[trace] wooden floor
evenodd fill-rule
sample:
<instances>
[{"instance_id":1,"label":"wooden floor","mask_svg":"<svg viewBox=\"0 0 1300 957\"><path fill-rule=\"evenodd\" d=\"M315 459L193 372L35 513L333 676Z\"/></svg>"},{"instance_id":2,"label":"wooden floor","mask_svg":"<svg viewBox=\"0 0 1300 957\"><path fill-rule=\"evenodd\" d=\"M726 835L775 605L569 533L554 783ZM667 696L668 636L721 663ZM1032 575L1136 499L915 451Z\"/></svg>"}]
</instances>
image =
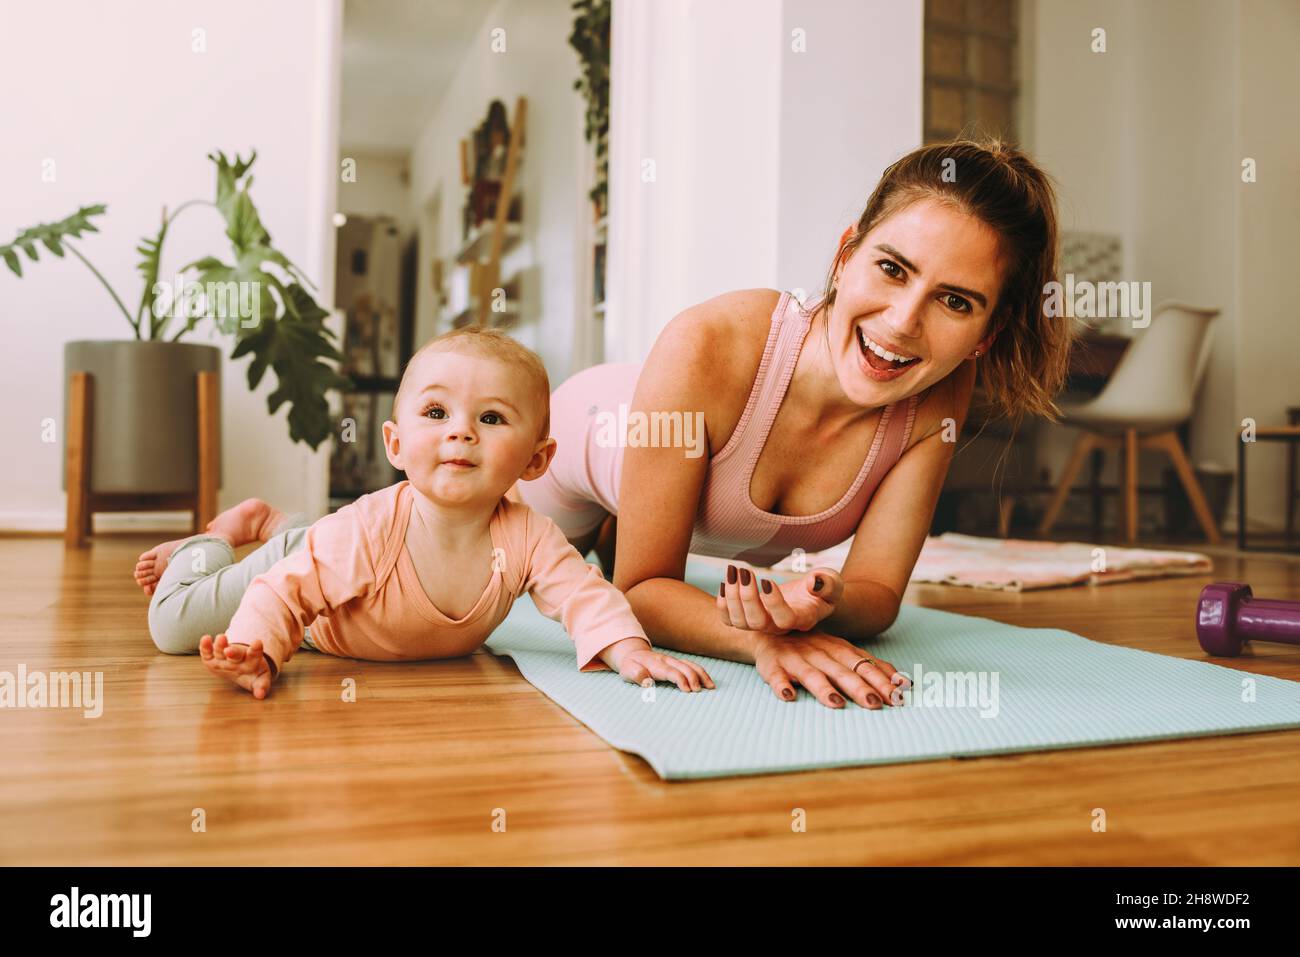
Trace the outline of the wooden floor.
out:
<instances>
[{"instance_id":1,"label":"wooden floor","mask_svg":"<svg viewBox=\"0 0 1300 957\"><path fill-rule=\"evenodd\" d=\"M9 624L0 637L0 670L103 670L106 706L97 720L69 710L0 709L0 864L169 864L785 864L1296 865L1300 855L1300 730L1139 745L685 783L662 783L640 758L614 750L522 679L512 662L483 653L451 662L380 665L302 653L264 703L212 680L195 658L158 655L147 637L146 601L128 577L136 556L151 538L100 536L83 552L66 553L58 539L0 538L0 593ZM907 601L1027 626L1063 627L1095 639L1180 657L1200 658L1191 613L1205 577L1013 595L934 586L912 586ZM1216 578L1249 581L1260 596L1300 598L1300 563L1216 550ZM1223 662L1244 671L1300 680L1300 647L1260 644L1251 656ZM340 702L341 681L356 678L357 702ZM807 832L791 831L794 808L806 809ZM1091 830L1093 808L1106 810L1107 832ZM495 808L505 810L505 832L493 832ZM207 830L191 827L200 812Z\"/></svg>"}]
</instances>

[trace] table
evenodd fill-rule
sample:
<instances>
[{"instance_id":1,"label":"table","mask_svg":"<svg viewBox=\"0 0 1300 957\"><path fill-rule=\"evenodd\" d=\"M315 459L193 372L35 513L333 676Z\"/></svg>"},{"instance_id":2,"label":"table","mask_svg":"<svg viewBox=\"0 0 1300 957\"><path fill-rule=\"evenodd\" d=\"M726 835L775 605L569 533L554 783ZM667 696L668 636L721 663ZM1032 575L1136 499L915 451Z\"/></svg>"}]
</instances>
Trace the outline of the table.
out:
<instances>
[{"instance_id":1,"label":"table","mask_svg":"<svg viewBox=\"0 0 1300 957\"><path fill-rule=\"evenodd\" d=\"M1300 409L1290 408L1288 412L1289 426L1257 429L1255 433L1255 441L1288 441L1287 500L1286 551L1296 550L1293 544L1294 504L1297 496L1295 485L1296 460L1295 455L1296 443L1300 441ZM1247 474L1246 469L1246 448L1250 443L1239 436L1237 477L1238 499L1237 519L1238 527L1238 548L1242 551L1248 551L1246 533L1247 522L1246 501Z\"/></svg>"}]
</instances>

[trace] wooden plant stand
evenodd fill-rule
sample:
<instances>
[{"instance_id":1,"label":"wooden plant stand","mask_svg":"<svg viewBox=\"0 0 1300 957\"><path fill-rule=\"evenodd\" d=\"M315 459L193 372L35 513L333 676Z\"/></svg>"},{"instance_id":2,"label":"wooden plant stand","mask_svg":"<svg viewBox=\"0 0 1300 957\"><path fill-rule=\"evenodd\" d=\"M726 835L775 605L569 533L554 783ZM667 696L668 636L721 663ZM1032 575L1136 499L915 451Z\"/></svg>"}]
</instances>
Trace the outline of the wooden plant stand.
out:
<instances>
[{"instance_id":1,"label":"wooden plant stand","mask_svg":"<svg viewBox=\"0 0 1300 957\"><path fill-rule=\"evenodd\" d=\"M197 372L198 486L195 493L95 493L90 472L94 378L89 372L74 372L70 382L67 444L67 496L65 534L65 548L85 548L92 533L92 515L96 512L121 512L190 510L194 516L192 532L200 532L216 516L219 473L220 432L218 376L211 372Z\"/></svg>"}]
</instances>

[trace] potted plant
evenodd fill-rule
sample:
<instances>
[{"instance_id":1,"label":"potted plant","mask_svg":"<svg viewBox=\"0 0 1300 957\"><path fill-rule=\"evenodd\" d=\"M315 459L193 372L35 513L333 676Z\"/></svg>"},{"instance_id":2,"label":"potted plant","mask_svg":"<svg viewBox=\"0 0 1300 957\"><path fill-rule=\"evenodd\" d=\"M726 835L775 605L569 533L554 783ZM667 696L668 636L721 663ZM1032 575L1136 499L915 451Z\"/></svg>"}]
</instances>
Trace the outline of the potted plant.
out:
<instances>
[{"instance_id":1,"label":"potted plant","mask_svg":"<svg viewBox=\"0 0 1300 957\"><path fill-rule=\"evenodd\" d=\"M330 434L331 424L326 396L330 389L348 389L352 383L321 360L341 358L323 321L328 316L306 288L313 285L285 255L275 249L248 194L255 151L245 160L230 161L220 152L208 156L216 166L216 201L193 200L164 215L158 232L138 245L143 288L134 313L77 247L83 233L99 232L91 219L107 212L104 204L83 207L63 220L22 230L10 244L0 246L0 256L15 275L23 276L20 252L36 263L40 245L59 258L67 251L83 262L103 285L135 334L131 339L71 341L64 346L65 410L68 382L74 372L91 372L95 385L91 438L93 488L99 493L163 493L195 491L197 485L196 376L199 371L220 372L220 352L216 347L179 341L205 319L233 340L231 358L252 355L247 374L249 389L256 388L269 367L279 383L268 399L269 413L287 402L290 437L316 448ZM183 266L173 281L160 278L162 249L169 229L182 212L193 206L213 206L225 220L233 263L209 255Z\"/></svg>"}]
</instances>

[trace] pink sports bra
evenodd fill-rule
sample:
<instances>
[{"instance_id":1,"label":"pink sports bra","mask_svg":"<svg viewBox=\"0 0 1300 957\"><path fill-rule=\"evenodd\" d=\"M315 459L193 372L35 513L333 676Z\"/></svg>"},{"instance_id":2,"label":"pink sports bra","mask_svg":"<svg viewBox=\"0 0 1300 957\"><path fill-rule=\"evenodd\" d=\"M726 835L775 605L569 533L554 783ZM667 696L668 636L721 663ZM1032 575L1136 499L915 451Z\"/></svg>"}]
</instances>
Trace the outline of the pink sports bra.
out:
<instances>
[{"instance_id":1,"label":"pink sports bra","mask_svg":"<svg viewBox=\"0 0 1300 957\"><path fill-rule=\"evenodd\" d=\"M753 473L791 379L814 311L802 308L787 292L783 292L774 312L762 359L743 413L726 445L711 459L690 547L692 552L745 561L754 565L771 565L798 548L811 553L839 544L854 534L877 487L905 450L914 422L919 395L885 407L868 453L853 483L836 504L814 515L786 516L758 509L749 494Z\"/></svg>"}]
</instances>

